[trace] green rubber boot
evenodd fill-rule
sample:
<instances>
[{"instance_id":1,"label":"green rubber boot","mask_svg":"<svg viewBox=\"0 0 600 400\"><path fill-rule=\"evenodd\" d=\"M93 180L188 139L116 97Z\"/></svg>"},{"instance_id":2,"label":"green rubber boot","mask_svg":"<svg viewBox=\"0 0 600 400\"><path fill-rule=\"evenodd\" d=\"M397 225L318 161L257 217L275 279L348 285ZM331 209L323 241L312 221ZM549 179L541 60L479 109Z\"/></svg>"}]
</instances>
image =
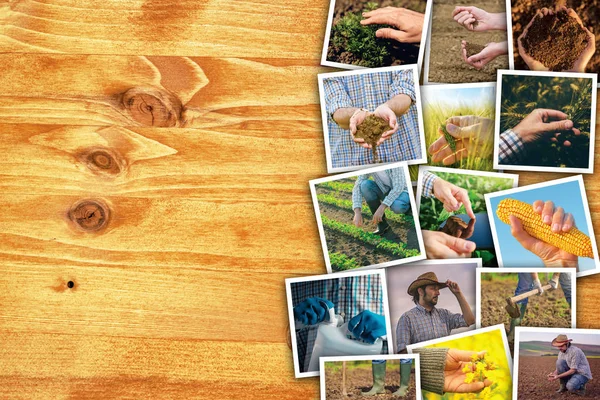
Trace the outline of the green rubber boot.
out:
<instances>
[{"instance_id":1,"label":"green rubber boot","mask_svg":"<svg viewBox=\"0 0 600 400\"><path fill-rule=\"evenodd\" d=\"M397 391L393 393L393 396L400 397L404 397L408 393L411 371L412 367L412 363L402 364L401 362L400 367L401 376L400 383L400 387Z\"/></svg>"},{"instance_id":2,"label":"green rubber boot","mask_svg":"<svg viewBox=\"0 0 600 400\"><path fill-rule=\"evenodd\" d=\"M519 305L520 309L520 317L516 318L512 318L510 322L510 330L507 339L509 342L514 343L514 340L515 328L521 324L522 320L527 309L527 303L523 303Z\"/></svg>"},{"instance_id":3,"label":"green rubber boot","mask_svg":"<svg viewBox=\"0 0 600 400\"><path fill-rule=\"evenodd\" d=\"M379 394L385 394L385 385L386 363L382 363L380 364L372 364L373 386L371 390L367 392L362 393L363 396L373 396Z\"/></svg>"}]
</instances>

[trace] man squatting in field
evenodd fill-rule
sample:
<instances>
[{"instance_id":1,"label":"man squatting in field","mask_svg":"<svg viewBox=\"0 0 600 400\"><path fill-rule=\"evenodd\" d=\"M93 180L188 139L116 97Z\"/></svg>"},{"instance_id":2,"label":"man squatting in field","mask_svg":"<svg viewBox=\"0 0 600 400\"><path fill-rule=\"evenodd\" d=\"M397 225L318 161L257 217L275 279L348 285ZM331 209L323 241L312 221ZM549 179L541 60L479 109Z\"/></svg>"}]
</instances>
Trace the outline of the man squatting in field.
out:
<instances>
[{"instance_id":1,"label":"man squatting in field","mask_svg":"<svg viewBox=\"0 0 600 400\"><path fill-rule=\"evenodd\" d=\"M294 318L305 326L295 329L297 345L297 353L300 372L309 372L309 366L318 330L318 324L328 319L328 309L333 308L348 324L348 328L355 337L373 345L377 338L387 335L383 304L382 283L379 275L362 275L359 276L293 283L291 288ZM383 341L382 354L388 354L387 341Z\"/></svg>"},{"instance_id":2,"label":"man squatting in field","mask_svg":"<svg viewBox=\"0 0 600 400\"><path fill-rule=\"evenodd\" d=\"M542 295L544 291L537 272L532 273L518 273L518 282L515 291L515 296L534 289L538 289L538 295ZM547 283L553 287L549 290L556 290L559 283L562 289L569 307L571 307L571 275L568 273L554 273L551 280ZM508 340L513 343L514 339L514 335L515 327L520 325L527 309L529 297L524 299L516 302L520 308L520 316L517 318L511 318L509 331L508 334Z\"/></svg>"},{"instance_id":3,"label":"man squatting in field","mask_svg":"<svg viewBox=\"0 0 600 400\"><path fill-rule=\"evenodd\" d=\"M567 391L584 397L586 393L586 383L593 378L588 360L582 350L576 347L571 344L572 340L565 335L559 335L551 342L552 346L558 348L560 351L557 359L555 372L548 374L548 380L553 381L560 380L560 386L556 393L563 393Z\"/></svg>"},{"instance_id":4,"label":"man squatting in field","mask_svg":"<svg viewBox=\"0 0 600 400\"><path fill-rule=\"evenodd\" d=\"M377 144L377 152L381 163L416 160L422 158L418 124L418 115L413 73L411 69L401 71L381 72L326 78L323 82L326 107L331 161L332 168L341 168L374 164L374 158L369 146L363 139L353 138L357 128L371 113L389 122L390 130L384 132Z\"/></svg>"},{"instance_id":5,"label":"man squatting in field","mask_svg":"<svg viewBox=\"0 0 600 400\"><path fill-rule=\"evenodd\" d=\"M390 227L385 217L385 209L389 209L396 214L406 214L410 209L410 198L408 192L403 168L391 168L385 170L358 176L353 189L352 196L354 215L354 224L358 227L363 224L362 209L362 199L364 198L373 216L373 222L377 227L374 233L378 235L383 235ZM370 175L374 180L369 180Z\"/></svg>"},{"instance_id":6,"label":"man squatting in field","mask_svg":"<svg viewBox=\"0 0 600 400\"><path fill-rule=\"evenodd\" d=\"M475 318L469 305L458 284L452 281L439 282L434 272L425 272L410 284L407 293L412 296L416 306L402 315L397 326L396 333L397 349L398 353L405 353L408 345L447 336L455 329L469 326L475 323ZM445 309L436 308L441 289L447 287L454 294L460 305L462 314L454 314ZM384 385L385 379L385 361L373 361L373 378L374 384L372 389L363 395L373 395L385 393ZM403 396L407 393L411 369L411 359L401 359L401 387L394 395Z\"/></svg>"}]
</instances>

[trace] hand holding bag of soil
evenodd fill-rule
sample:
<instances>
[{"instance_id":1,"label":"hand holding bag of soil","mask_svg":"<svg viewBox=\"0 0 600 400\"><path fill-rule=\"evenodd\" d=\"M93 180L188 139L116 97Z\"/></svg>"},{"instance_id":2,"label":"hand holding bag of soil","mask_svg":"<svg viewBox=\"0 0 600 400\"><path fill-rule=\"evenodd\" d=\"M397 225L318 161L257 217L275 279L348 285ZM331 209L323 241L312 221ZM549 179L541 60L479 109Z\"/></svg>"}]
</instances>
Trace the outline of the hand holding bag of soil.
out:
<instances>
[{"instance_id":1,"label":"hand holding bag of soil","mask_svg":"<svg viewBox=\"0 0 600 400\"><path fill-rule=\"evenodd\" d=\"M579 72L584 72L587 65L595 51L595 36L587 29L573 9L568 9L563 6L554 11L547 8L540 9L525 28L522 34L518 39L518 47L519 53L531 70L544 71L542 70Z\"/></svg>"}]
</instances>

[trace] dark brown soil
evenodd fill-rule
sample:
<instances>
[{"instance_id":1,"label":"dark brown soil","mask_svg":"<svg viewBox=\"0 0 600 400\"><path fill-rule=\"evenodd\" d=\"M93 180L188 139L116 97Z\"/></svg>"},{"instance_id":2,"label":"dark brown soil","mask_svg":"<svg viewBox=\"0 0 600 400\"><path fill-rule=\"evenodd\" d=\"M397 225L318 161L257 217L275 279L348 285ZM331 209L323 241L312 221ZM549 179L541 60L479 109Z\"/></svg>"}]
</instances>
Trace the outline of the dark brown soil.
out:
<instances>
[{"instance_id":1,"label":"dark brown soil","mask_svg":"<svg viewBox=\"0 0 600 400\"><path fill-rule=\"evenodd\" d=\"M374 164L379 162L377 151L377 141L381 138L382 134L390 129L388 122L381 118L371 114L358 126L354 137L364 139L366 143L372 146Z\"/></svg>"},{"instance_id":2,"label":"dark brown soil","mask_svg":"<svg viewBox=\"0 0 600 400\"><path fill-rule=\"evenodd\" d=\"M492 42L502 42L507 40L507 32L499 31L477 32L469 31L455 22L452 17L452 13L456 5L468 5L477 7L492 13L506 12L506 2L499 0L479 0L466 4L451 0L433 0L431 32L428 71L428 82L435 83L496 82L497 69L509 69L508 55L503 55L498 57L479 70L465 63L462 57L461 40L470 41L485 44Z\"/></svg>"},{"instance_id":3,"label":"dark brown soil","mask_svg":"<svg viewBox=\"0 0 600 400\"><path fill-rule=\"evenodd\" d=\"M575 19L571 17L564 11L560 11L555 14L535 18L525 37L522 39L523 46L527 53L553 71L562 71L571 69L576 61L587 46L588 40L587 34Z\"/></svg>"},{"instance_id":4,"label":"dark brown soil","mask_svg":"<svg viewBox=\"0 0 600 400\"><path fill-rule=\"evenodd\" d=\"M485 47L484 45L476 44L467 41L466 45L467 57L471 57L473 55L480 53Z\"/></svg>"},{"instance_id":5,"label":"dark brown soil","mask_svg":"<svg viewBox=\"0 0 600 400\"><path fill-rule=\"evenodd\" d=\"M513 35L513 41L514 45L513 50L515 62L515 69L526 70L527 66L520 56L518 52L517 40L538 10L544 7L554 9L557 4L556 0L511 0L512 11ZM600 15L600 1L596 0L567 0L566 4L560 3L568 8L573 8L582 21L584 26L597 36L600 29L600 18L597 17ZM600 52L597 44L597 50L586 67L586 72L600 72Z\"/></svg>"},{"instance_id":6,"label":"dark brown soil","mask_svg":"<svg viewBox=\"0 0 600 400\"><path fill-rule=\"evenodd\" d=\"M559 382L551 382L547 380L547 374L555 370L557 357L545 357L523 356L519 358L518 387L518 398L515 400L549 400L590 399L600 399L600 382L596 377L600 370L600 359L594 358L588 358L592 374L596 378L588 382L586 386L586 396L581 397L564 393L560 394L555 392L559 387Z\"/></svg>"},{"instance_id":7,"label":"dark brown soil","mask_svg":"<svg viewBox=\"0 0 600 400\"><path fill-rule=\"evenodd\" d=\"M342 374L341 370L335 372L327 373L325 377L326 393L326 400L364 399L391 400L400 398L392 396L392 393L398 390L400 380L399 365L387 362L385 385L386 393L371 397L365 397L360 393L369 391L373 386L372 371L368 368L359 368L347 369L346 378L346 389L349 396L342 396ZM413 369L411 374L411 378L407 395L401 399L412 400L416 398L415 383L415 374Z\"/></svg>"}]
</instances>

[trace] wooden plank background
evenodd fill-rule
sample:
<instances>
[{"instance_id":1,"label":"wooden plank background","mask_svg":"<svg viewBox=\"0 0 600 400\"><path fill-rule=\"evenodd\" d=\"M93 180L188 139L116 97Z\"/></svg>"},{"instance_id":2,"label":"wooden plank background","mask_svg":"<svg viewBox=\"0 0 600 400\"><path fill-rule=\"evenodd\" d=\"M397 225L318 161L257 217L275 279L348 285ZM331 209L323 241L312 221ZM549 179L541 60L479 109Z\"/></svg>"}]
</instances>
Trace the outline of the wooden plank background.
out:
<instances>
[{"instance_id":1,"label":"wooden plank background","mask_svg":"<svg viewBox=\"0 0 600 400\"><path fill-rule=\"evenodd\" d=\"M326 174L316 74L330 70L318 66L329 1L250 1L200 0L162 1L0 0L0 354L0 398L17 399L195 398L218 399L318 399L318 379L295 380L288 342L284 278L326 273L307 181ZM599 328L598 299L600 276L578 279L578 327ZM585 179L593 220L600 218L600 179L588 175ZM83 202L103 210L97 226L78 225L76 207ZM521 185L556 178L558 174L521 174Z\"/></svg>"}]
</instances>

